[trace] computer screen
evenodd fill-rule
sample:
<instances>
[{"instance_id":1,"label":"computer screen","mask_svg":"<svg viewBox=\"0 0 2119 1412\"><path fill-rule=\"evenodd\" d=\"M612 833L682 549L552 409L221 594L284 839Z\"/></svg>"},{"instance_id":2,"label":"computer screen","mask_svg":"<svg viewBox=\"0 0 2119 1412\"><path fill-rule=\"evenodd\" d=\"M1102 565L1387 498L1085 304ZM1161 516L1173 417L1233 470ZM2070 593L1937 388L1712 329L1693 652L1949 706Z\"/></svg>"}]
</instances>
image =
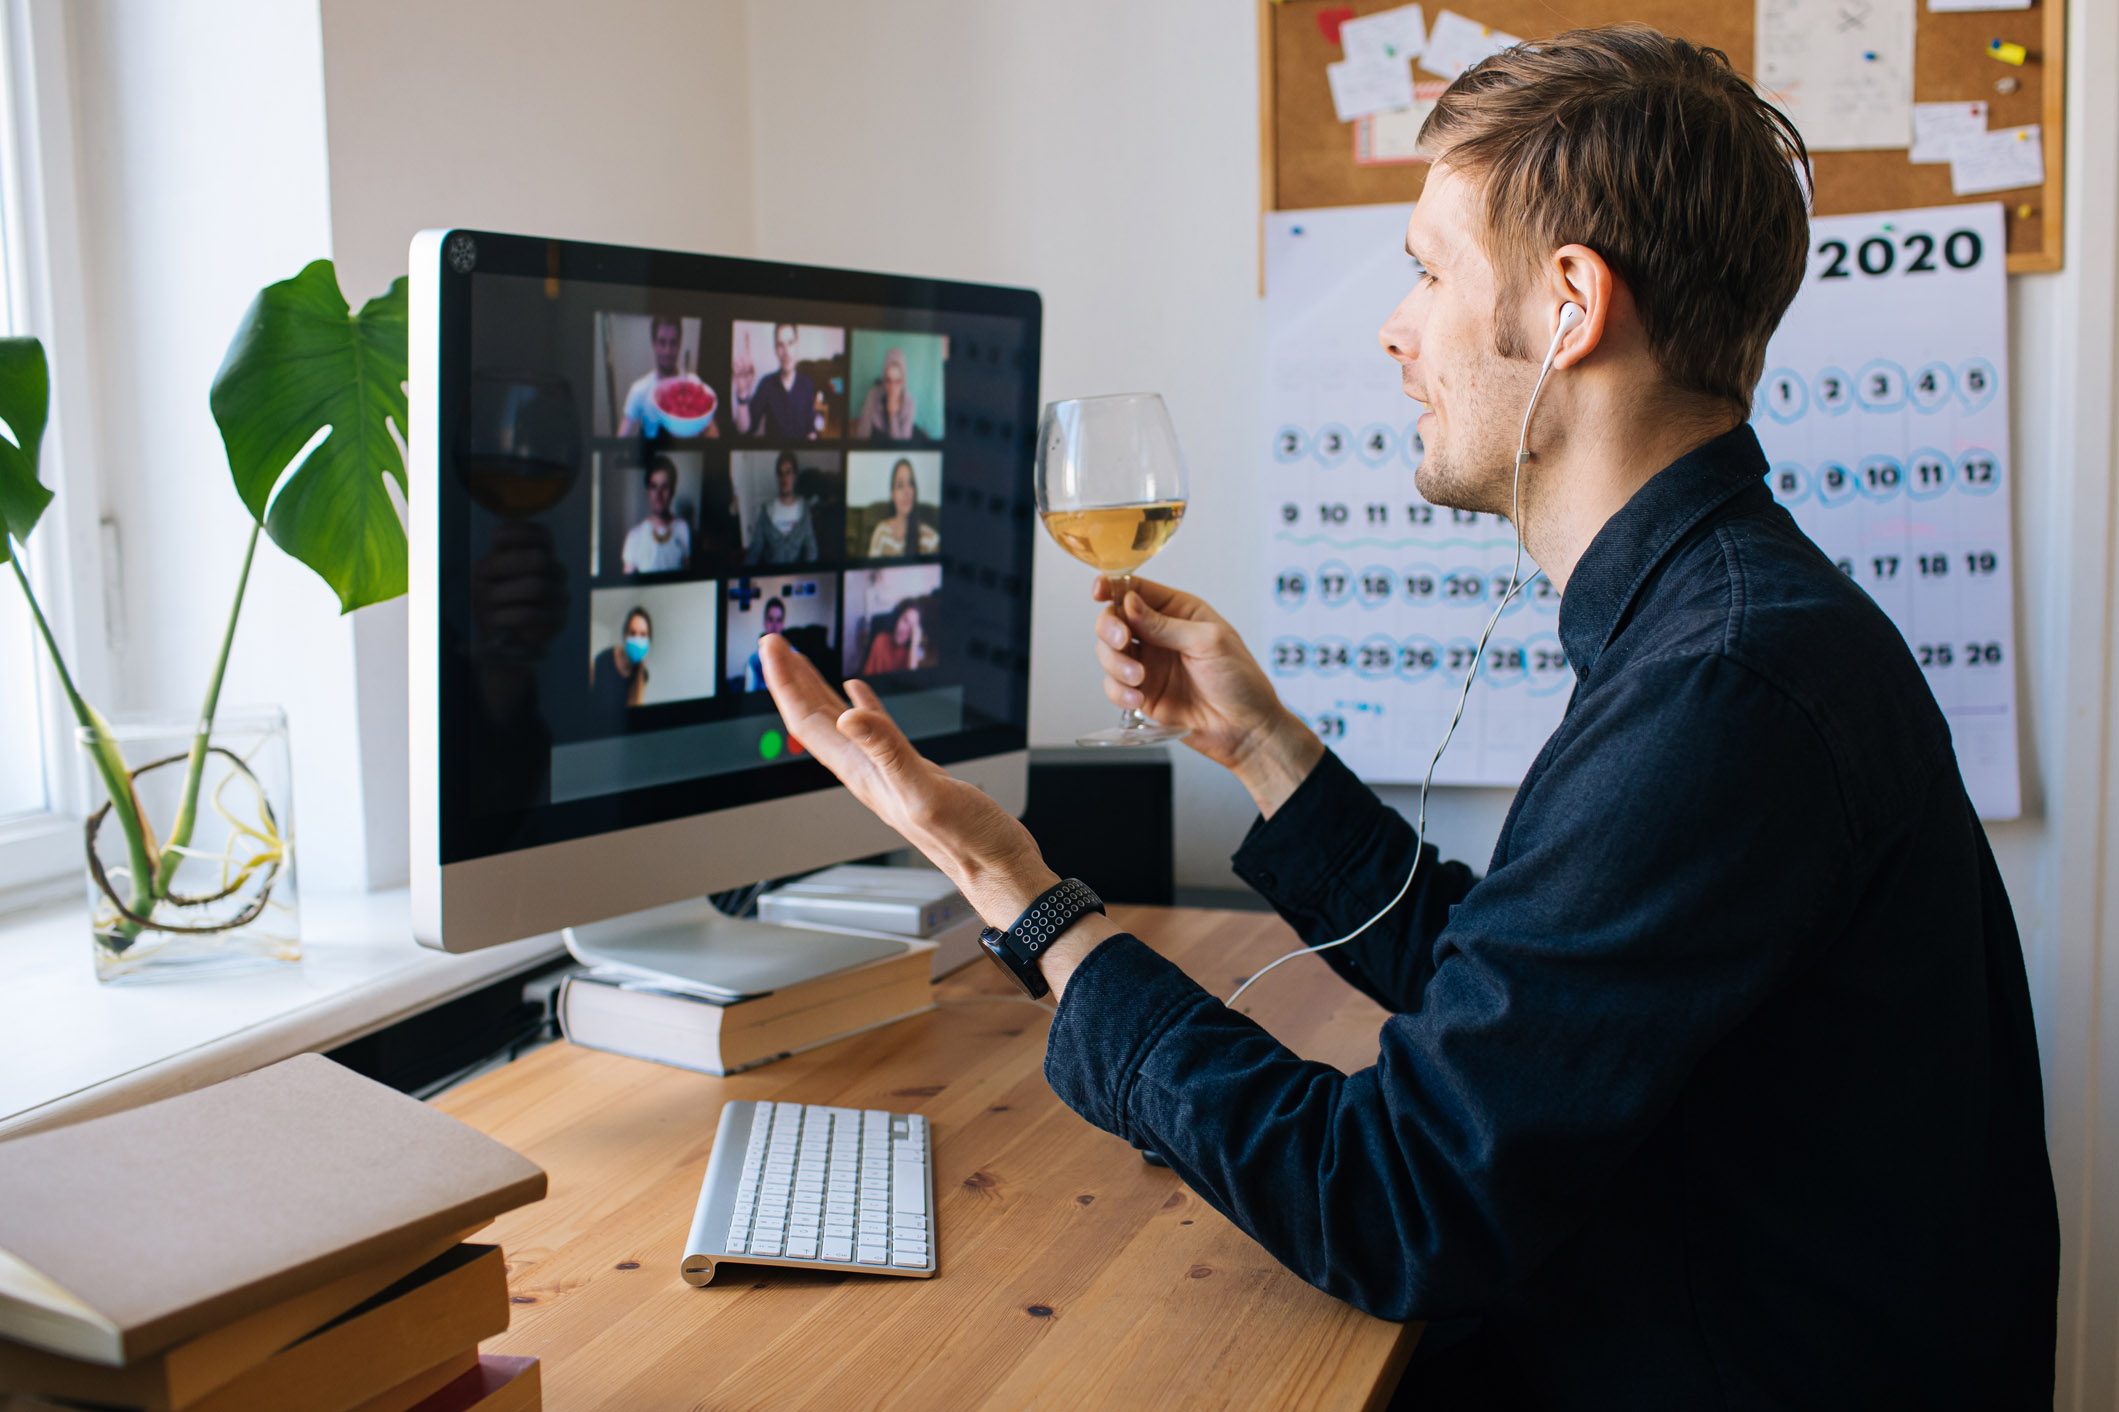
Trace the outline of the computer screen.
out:
<instances>
[{"instance_id":1,"label":"computer screen","mask_svg":"<svg viewBox=\"0 0 2119 1412\"><path fill-rule=\"evenodd\" d=\"M433 423L413 428L434 456L432 564L415 563L414 613L432 610L433 635L413 652L432 651L434 862L442 867L836 787L789 735L763 686L755 647L777 630L828 680L865 679L924 753L945 764L1019 751L1025 746L1040 304L1031 291L459 230L430 233L426 287L415 246L415 315L414 382L431 388Z\"/></svg>"}]
</instances>

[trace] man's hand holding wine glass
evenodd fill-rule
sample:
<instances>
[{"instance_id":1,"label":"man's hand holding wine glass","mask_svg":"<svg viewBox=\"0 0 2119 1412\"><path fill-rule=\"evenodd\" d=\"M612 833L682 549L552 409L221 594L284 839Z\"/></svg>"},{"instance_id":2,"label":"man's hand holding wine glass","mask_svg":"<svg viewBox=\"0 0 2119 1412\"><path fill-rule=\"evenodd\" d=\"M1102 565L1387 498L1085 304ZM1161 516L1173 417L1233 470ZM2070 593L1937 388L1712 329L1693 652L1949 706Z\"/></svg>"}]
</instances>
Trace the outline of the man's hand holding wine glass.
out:
<instances>
[{"instance_id":1,"label":"man's hand holding wine glass","mask_svg":"<svg viewBox=\"0 0 2119 1412\"><path fill-rule=\"evenodd\" d=\"M1097 577L1092 597L1108 605L1096 620L1096 654L1104 672L1104 694L1120 708L1140 710L1161 724L1189 729L1185 743L1237 775L1269 818L1324 754L1320 739L1281 703L1265 673L1232 626L1201 598L1146 579ZM1112 601L1116 584L1126 589L1123 604Z\"/></svg>"}]
</instances>

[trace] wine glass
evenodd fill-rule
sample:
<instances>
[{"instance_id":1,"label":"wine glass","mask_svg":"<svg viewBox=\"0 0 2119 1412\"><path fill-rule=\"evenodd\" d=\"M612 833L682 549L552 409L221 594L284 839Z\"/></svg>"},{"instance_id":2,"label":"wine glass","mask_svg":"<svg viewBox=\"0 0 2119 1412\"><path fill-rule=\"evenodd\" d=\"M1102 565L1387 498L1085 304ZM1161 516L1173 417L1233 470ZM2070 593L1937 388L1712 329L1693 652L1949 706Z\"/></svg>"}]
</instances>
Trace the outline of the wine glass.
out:
<instances>
[{"instance_id":1,"label":"wine glass","mask_svg":"<svg viewBox=\"0 0 2119 1412\"><path fill-rule=\"evenodd\" d=\"M1187 503L1187 471L1169 415L1159 394L1145 393L1070 400L1048 404L1041 419L1036 460L1036 500L1045 528L1064 550L1108 576L1114 604L1122 607L1133 573L1175 535ZM1155 724L1130 707L1122 711L1120 726L1077 738L1083 746L1140 745L1184 738L1190 729Z\"/></svg>"}]
</instances>

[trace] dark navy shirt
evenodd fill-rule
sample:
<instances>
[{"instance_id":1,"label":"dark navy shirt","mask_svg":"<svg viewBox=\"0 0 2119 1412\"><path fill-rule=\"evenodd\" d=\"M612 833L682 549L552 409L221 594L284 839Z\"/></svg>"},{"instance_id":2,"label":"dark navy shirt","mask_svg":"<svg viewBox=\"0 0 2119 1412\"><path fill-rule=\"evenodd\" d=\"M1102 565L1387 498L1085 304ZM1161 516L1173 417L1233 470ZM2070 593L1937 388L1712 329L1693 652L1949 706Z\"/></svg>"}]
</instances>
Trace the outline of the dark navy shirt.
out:
<instances>
[{"instance_id":1,"label":"dark navy shirt","mask_svg":"<svg viewBox=\"0 0 2119 1412\"><path fill-rule=\"evenodd\" d=\"M2051 1406L2059 1242L2034 1033L2019 940L1992 854L1960 780L1946 723L1895 625L1809 542L1767 492L1757 440L1741 426L1667 466L1597 533L1567 586L1558 627L1578 684L1563 719L1523 780L1483 879L1418 843L1407 824L1329 754L1271 820L1255 824L1234 865L1312 944L1351 931L1391 898L1420 848L1419 881L1383 923L1318 960L1389 1009L1376 1065L1352 1075L1299 1059L1134 938L1109 939L1076 970L1052 1029L1045 1070L1057 1094L1093 1123L1162 1153L1191 1186L1305 1280L1378 1316L1434 1320L1411 1376L1426 1407L1829 1409Z\"/></svg>"}]
</instances>

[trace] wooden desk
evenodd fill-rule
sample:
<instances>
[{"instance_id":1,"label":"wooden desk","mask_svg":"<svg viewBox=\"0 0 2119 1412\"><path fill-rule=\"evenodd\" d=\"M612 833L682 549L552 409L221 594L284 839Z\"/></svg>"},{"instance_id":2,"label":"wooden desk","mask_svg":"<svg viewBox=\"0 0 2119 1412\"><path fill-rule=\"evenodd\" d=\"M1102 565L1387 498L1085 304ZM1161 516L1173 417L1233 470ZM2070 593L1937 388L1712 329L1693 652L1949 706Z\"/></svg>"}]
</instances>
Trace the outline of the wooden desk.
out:
<instances>
[{"instance_id":1,"label":"wooden desk","mask_svg":"<svg viewBox=\"0 0 2119 1412\"><path fill-rule=\"evenodd\" d=\"M1303 1284L1180 1182L1062 1106L1041 1077L1047 1016L1011 995L1006 979L982 962L942 981L937 1011L724 1080L557 1044L445 1094L436 1105L523 1152L550 1172L549 1198L503 1218L479 1238L505 1246L515 1307L512 1329L486 1349L543 1358L546 1405L555 1412L676 1408L1373 1407L1387 1400L1420 1329L1376 1320ZM730 1265L705 1289L684 1285L677 1271L721 1105L728 1098L788 1100L925 1112L933 1123L939 1274L927 1281ZM1298 1052L1351 1069L1373 1062L1382 1012L1313 961L1290 963L1246 997L1245 1008ZM1113 914L1218 994L1297 942L1285 924L1266 914L1118 907Z\"/></svg>"}]
</instances>

